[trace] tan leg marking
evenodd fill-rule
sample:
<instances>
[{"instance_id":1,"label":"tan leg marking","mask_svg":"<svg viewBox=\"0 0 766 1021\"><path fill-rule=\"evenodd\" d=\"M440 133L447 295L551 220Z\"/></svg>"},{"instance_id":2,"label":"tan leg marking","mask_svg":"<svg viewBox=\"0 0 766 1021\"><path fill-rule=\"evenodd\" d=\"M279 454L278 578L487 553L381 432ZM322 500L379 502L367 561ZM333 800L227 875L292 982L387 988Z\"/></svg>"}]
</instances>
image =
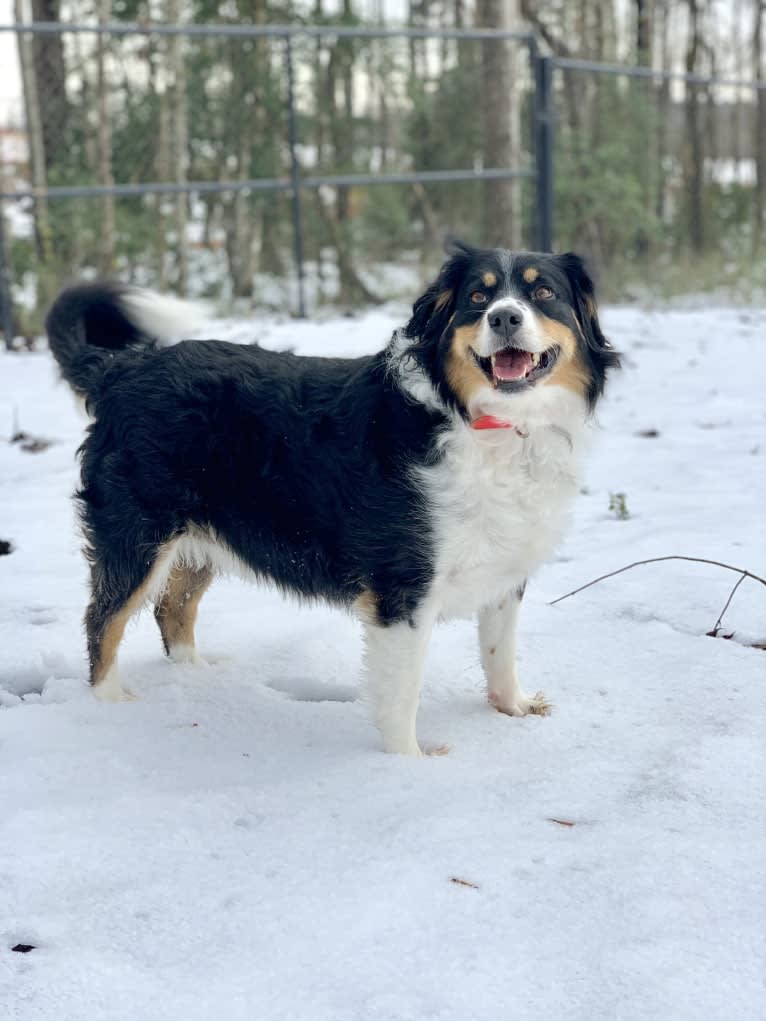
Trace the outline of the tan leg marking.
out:
<instances>
[{"instance_id":1,"label":"tan leg marking","mask_svg":"<svg viewBox=\"0 0 766 1021\"><path fill-rule=\"evenodd\" d=\"M366 589L355 599L352 605L353 612L366 624L375 626L379 623L378 614L377 598L374 592L370 589Z\"/></svg>"},{"instance_id":2,"label":"tan leg marking","mask_svg":"<svg viewBox=\"0 0 766 1021\"><path fill-rule=\"evenodd\" d=\"M127 624L131 617L138 612L147 600L155 579L166 568L168 559L172 554L172 543L160 548L150 572L142 584L132 592L122 607L108 618L102 630L98 644L98 657L91 670L91 683L95 690L103 683L103 693L96 690L96 694L109 700L116 700L133 697L121 691L116 670L116 654Z\"/></svg>"},{"instance_id":3,"label":"tan leg marking","mask_svg":"<svg viewBox=\"0 0 766 1021\"><path fill-rule=\"evenodd\" d=\"M184 646L192 650L195 646L194 629L200 600L212 581L212 572L209 567L195 568L179 564L172 569L165 589L155 607L154 614L161 633L166 652L170 653L174 646Z\"/></svg>"},{"instance_id":4,"label":"tan leg marking","mask_svg":"<svg viewBox=\"0 0 766 1021\"><path fill-rule=\"evenodd\" d=\"M134 591L122 608L109 619L104 628L100 643L100 649L98 661L93 669L91 683L95 688L103 681L115 662L117 650L124 634L125 628L129 620L141 607L146 599L148 584L148 579L142 586Z\"/></svg>"}]
</instances>

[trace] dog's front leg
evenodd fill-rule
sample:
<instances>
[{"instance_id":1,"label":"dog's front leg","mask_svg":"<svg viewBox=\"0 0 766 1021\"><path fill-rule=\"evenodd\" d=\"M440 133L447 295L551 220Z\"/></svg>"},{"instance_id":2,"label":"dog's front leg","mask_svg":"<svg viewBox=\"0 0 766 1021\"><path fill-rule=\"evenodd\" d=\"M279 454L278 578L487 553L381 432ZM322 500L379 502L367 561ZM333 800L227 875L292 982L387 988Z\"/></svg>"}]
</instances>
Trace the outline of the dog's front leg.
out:
<instances>
[{"instance_id":1,"label":"dog's front leg","mask_svg":"<svg viewBox=\"0 0 766 1021\"><path fill-rule=\"evenodd\" d=\"M435 620L435 613L422 608L414 622L400 622L385 626L369 623L365 623L365 670L366 688L373 705L376 722L382 735L384 748L388 752L418 756L423 754L416 737L416 719L428 643ZM444 753L445 748L428 750L432 753Z\"/></svg>"},{"instance_id":2,"label":"dog's front leg","mask_svg":"<svg viewBox=\"0 0 766 1021\"><path fill-rule=\"evenodd\" d=\"M487 680L489 702L499 711L512 716L523 716L529 714L547 714L551 707L541 692L533 696L527 695L519 684L516 666L516 647L518 616L525 585L521 585L507 594L503 599L482 609L479 615L479 634L482 663Z\"/></svg>"}]
</instances>

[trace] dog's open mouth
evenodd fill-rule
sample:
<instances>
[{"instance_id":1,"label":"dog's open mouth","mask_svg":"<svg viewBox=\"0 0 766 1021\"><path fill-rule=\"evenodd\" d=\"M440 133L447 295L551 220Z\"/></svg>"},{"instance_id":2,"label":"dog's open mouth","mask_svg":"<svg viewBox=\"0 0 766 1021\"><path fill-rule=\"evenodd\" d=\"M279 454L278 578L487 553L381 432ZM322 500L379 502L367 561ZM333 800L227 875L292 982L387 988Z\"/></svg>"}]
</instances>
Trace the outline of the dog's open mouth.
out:
<instances>
[{"instance_id":1,"label":"dog's open mouth","mask_svg":"<svg viewBox=\"0 0 766 1021\"><path fill-rule=\"evenodd\" d=\"M509 346L497 352L490 357L481 357L471 349L472 355L493 386L498 389L508 391L518 390L533 385L541 378L551 371L559 356L559 348L554 346L542 352L533 352Z\"/></svg>"}]
</instances>

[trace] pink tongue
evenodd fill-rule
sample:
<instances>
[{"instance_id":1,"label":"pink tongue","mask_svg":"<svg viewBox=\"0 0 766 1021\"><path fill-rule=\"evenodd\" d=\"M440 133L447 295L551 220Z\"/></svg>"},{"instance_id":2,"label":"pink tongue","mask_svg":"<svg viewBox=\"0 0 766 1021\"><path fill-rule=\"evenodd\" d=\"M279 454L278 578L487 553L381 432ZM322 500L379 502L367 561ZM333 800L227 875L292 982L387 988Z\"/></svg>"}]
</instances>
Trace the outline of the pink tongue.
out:
<instances>
[{"instance_id":1,"label":"pink tongue","mask_svg":"<svg viewBox=\"0 0 766 1021\"><path fill-rule=\"evenodd\" d=\"M532 367L532 358L531 353L517 349L508 349L497 353L494 363L494 374L496 378L503 380L513 380L523 378Z\"/></svg>"}]
</instances>

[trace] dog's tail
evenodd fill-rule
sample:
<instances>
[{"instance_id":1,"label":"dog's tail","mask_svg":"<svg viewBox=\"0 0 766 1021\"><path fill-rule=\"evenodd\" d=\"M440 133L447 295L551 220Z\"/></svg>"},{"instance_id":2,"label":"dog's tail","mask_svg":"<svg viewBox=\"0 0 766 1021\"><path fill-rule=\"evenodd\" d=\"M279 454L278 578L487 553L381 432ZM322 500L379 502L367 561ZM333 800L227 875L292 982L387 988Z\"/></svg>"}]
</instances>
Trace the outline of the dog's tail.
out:
<instances>
[{"instance_id":1,"label":"dog's tail","mask_svg":"<svg viewBox=\"0 0 766 1021\"><path fill-rule=\"evenodd\" d=\"M190 336L205 317L204 309L194 303L112 282L98 282L72 286L57 298L48 315L46 325L50 348L60 367L62 375L76 393L90 404L97 395L101 381L110 362L121 353L164 345Z\"/></svg>"}]
</instances>

